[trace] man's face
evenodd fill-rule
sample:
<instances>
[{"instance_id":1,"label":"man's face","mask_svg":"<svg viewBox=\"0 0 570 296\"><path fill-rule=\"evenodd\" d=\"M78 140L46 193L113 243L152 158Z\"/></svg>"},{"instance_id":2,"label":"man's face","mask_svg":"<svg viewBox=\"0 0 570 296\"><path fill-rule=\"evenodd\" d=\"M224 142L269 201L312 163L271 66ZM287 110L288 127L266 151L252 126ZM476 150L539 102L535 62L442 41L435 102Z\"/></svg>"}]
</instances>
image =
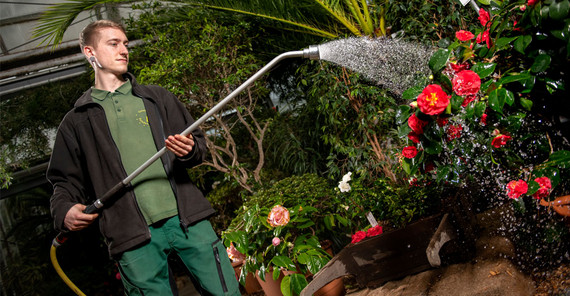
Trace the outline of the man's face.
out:
<instances>
[{"instance_id":1,"label":"man's face","mask_svg":"<svg viewBox=\"0 0 570 296\"><path fill-rule=\"evenodd\" d=\"M93 53L103 68L98 70L100 70L119 75L126 73L128 66L128 40L125 34L121 30L114 28L103 28L98 31L98 37L93 48Z\"/></svg>"}]
</instances>

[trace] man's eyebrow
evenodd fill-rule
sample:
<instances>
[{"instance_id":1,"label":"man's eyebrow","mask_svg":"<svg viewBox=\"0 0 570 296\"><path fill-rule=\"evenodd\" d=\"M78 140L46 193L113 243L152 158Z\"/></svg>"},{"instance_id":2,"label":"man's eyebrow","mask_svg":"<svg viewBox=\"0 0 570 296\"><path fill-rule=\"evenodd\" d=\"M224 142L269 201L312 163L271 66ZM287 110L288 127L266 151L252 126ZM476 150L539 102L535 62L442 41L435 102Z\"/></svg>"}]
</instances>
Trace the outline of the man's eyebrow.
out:
<instances>
[{"instance_id":1,"label":"man's eyebrow","mask_svg":"<svg viewBox=\"0 0 570 296\"><path fill-rule=\"evenodd\" d=\"M106 41L109 42L124 42L128 43L130 41L127 39L123 40L119 38L112 38Z\"/></svg>"}]
</instances>

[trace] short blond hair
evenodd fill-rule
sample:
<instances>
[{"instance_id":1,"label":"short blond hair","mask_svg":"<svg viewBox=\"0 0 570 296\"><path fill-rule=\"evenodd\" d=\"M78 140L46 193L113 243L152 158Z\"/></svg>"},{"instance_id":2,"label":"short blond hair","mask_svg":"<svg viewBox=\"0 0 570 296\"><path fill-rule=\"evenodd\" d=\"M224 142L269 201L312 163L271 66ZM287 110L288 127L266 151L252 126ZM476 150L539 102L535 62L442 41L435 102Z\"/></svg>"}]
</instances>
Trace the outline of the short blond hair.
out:
<instances>
[{"instance_id":1,"label":"short blond hair","mask_svg":"<svg viewBox=\"0 0 570 296\"><path fill-rule=\"evenodd\" d=\"M121 30L126 36L126 32L123 26L120 24L110 20L98 20L87 25L80 33L79 39L81 50L86 46L92 46L95 44L96 38L98 34L100 29L107 28L115 28Z\"/></svg>"}]
</instances>

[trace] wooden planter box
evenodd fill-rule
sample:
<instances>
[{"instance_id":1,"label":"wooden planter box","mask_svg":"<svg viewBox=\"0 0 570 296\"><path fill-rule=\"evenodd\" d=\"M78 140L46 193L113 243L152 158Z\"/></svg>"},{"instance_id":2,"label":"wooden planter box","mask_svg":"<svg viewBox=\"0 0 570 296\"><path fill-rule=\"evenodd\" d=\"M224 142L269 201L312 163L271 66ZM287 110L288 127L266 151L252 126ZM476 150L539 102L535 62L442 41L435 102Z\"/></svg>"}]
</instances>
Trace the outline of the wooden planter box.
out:
<instances>
[{"instance_id":1,"label":"wooden planter box","mask_svg":"<svg viewBox=\"0 0 570 296\"><path fill-rule=\"evenodd\" d=\"M348 245L329 261L314 277L307 287L302 291L301 296L313 295L317 290L326 284L340 277L347 275L353 275L360 286L374 288L388 281L426 270L433 267L437 267L441 265L440 251L444 244L456 237L455 232L448 219L448 214L426 218L411 224L404 228L365 239L355 244Z\"/></svg>"}]
</instances>

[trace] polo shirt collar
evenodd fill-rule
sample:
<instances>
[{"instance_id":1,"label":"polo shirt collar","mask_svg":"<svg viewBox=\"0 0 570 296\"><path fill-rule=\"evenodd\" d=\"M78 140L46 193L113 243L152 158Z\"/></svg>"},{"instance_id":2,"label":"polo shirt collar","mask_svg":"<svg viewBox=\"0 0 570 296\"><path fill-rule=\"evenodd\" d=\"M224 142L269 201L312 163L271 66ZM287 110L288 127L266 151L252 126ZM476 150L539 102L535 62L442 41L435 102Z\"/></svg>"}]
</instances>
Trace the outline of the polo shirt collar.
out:
<instances>
[{"instance_id":1,"label":"polo shirt collar","mask_svg":"<svg viewBox=\"0 0 570 296\"><path fill-rule=\"evenodd\" d=\"M105 100L106 97L111 94L111 92L103 90L98 89L94 87L92 87L92 92L91 96L95 99L101 101ZM125 83L115 90L115 93L119 93L125 95L131 93L132 89L132 85L129 79L125 82Z\"/></svg>"}]
</instances>

